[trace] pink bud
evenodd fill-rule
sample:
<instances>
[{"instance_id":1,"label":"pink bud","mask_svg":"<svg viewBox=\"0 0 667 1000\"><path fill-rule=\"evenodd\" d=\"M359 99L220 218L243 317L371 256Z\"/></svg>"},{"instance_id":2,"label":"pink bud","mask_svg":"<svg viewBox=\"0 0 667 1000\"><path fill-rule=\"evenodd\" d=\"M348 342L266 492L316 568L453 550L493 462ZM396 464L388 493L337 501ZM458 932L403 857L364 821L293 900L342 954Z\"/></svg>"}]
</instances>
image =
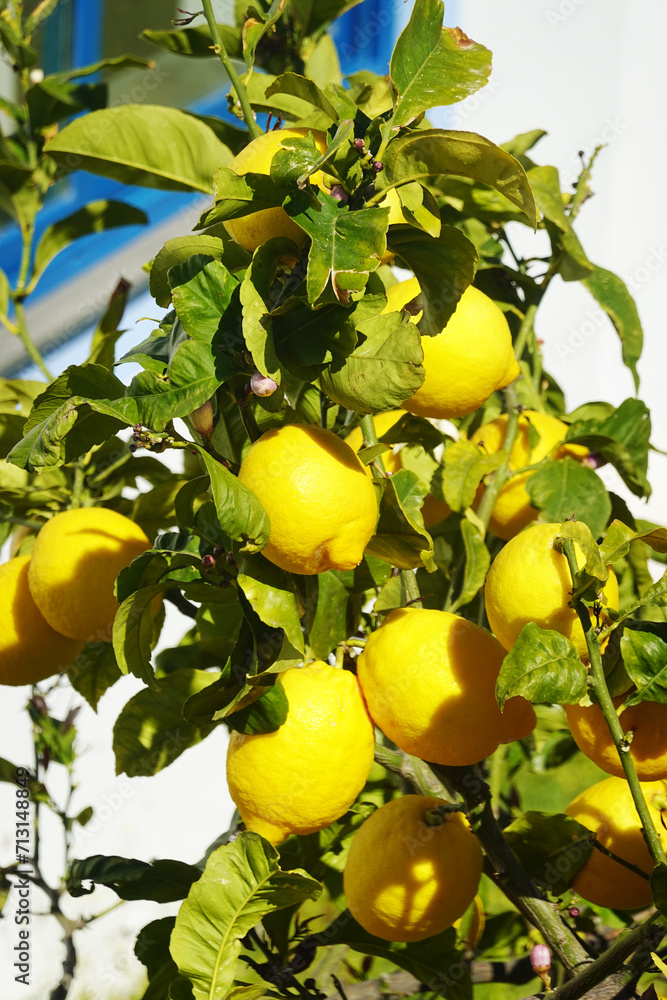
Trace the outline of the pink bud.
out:
<instances>
[{"instance_id":1,"label":"pink bud","mask_svg":"<svg viewBox=\"0 0 667 1000\"><path fill-rule=\"evenodd\" d=\"M531 966L536 973L545 972L551 968L551 954L549 948L545 945L535 945L532 949L530 953Z\"/></svg>"},{"instance_id":2,"label":"pink bud","mask_svg":"<svg viewBox=\"0 0 667 1000\"><path fill-rule=\"evenodd\" d=\"M263 375L257 371L251 376L250 383L250 388L255 395L262 397L268 396L274 393L278 387L276 382L270 377Z\"/></svg>"}]
</instances>

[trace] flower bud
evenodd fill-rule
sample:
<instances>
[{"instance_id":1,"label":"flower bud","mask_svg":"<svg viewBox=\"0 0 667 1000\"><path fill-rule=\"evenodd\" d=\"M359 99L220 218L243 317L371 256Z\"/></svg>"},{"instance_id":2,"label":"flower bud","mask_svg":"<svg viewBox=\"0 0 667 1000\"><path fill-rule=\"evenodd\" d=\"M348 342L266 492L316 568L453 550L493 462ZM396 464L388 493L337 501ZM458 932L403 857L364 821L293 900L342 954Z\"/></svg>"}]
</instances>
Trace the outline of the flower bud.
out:
<instances>
[{"instance_id":1,"label":"flower bud","mask_svg":"<svg viewBox=\"0 0 667 1000\"><path fill-rule=\"evenodd\" d=\"M272 378L262 375L258 370L251 376L250 383L251 390L256 396L265 397L273 394L278 387L276 382Z\"/></svg>"},{"instance_id":2,"label":"flower bud","mask_svg":"<svg viewBox=\"0 0 667 1000\"><path fill-rule=\"evenodd\" d=\"M372 168L374 172L379 173L383 171L384 167L383 163L380 161L374 161L372 165Z\"/></svg>"},{"instance_id":3,"label":"flower bud","mask_svg":"<svg viewBox=\"0 0 667 1000\"><path fill-rule=\"evenodd\" d=\"M344 204L347 204L349 200L349 196L345 190L340 184L335 184L331 189L331 196L336 200Z\"/></svg>"},{"instance_id":4,"label":"flower bud","mask_svg":"<svg viewBox=\"0 0 667 1000\"><path fill-rule=\"evenodd\" d=\"M215 567L216 561L213 555L207 554L202 557L202 566L206 572L207 571Z\"/></svg>"},{"instance_id":5,"label":"flower bud","mask_svg":"<svg viewBox=\"0 0 667 1000\"><path fill-rule=\"evenodd\" d=\"M188 415L190 422L194 430L204 437L209 437L212 433L214 428L213 413L213 407L210 399Z\"/></svg>"},{"instance_id":6,"label":"flower bud","mask_svg":"<svg viewBox=\"0 0 667 1000\"><path fill-rule=\"evenodd\" d=\"M353 143L354 146L358 151L363 152L365 147L364 140L363 138L356 138Z\"/></svg>"},{"instance_id":7,"label":"flower bud","mask_svg":"<svg viewBox=\"0 0 667 1000\"><path fill-rule=\"evenodd\" d=\"M550 949L545 944L538 944L533 947L530 953L531 966L536 973L548 971L551 967L551 956Z\"/></svg>"}]
</instances>

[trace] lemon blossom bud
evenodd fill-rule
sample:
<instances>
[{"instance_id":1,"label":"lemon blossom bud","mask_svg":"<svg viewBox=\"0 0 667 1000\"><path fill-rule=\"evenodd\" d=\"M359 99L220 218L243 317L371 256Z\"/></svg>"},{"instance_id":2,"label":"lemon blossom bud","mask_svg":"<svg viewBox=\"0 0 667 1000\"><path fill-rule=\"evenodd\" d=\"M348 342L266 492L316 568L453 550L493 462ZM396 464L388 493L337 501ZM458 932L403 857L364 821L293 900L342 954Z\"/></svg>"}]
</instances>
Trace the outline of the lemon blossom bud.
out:
<instances>
[{"instance_id":1,"label":"lemon blossom bud","mask_svg":"<svg viewBox=\"0 0 667 1000\"><path fill-rule=\"evenodd\" d=\"M255 395L262 397L268 396L274 393L278 387L276 382L272 378L262 375L258 370L251 376L250 383L250 388Z\"/></svg>"},{"instance_id":2,"label":"lemon blossom bud","mask_svg":"<svg viewBox=\"0 0 667 1000\"><path fill-rule=\"evenodd\" d=\"M189 414L189 419L194 429L204 437L209 437L212 433L214 428L213 417L213 409L211 401L209 400Z\"/></svg>"},{"instance_id":3,"label":"lemon blossom bud","mask_svg":"<svg viewBox=\"0 0 667 1000\"><path fill-rule=\"evenodd\" d=\"M531 965L534 971L541 979L547 990L550 988L551 981L549 971L551 967L551 956L550 949L545 945L541 944L533 947L530 953L530 957Z\"/></svg>"}]
</instances>

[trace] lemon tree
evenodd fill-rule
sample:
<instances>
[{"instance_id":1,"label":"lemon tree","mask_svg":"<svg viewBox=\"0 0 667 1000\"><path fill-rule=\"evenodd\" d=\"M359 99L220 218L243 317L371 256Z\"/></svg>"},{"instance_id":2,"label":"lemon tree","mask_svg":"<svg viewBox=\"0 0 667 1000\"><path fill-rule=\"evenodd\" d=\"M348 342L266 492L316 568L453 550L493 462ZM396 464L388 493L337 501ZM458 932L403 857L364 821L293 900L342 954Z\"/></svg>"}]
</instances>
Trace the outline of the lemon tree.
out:
<instances>
[{"instance_id":1,"label":"lemon tree","mask_svg":"<svg viewBox=\"0 0 667 1000\"><path fill-rule=\"evenodd\" d=\"M46 905L64 929L67 947L58 996L67 996L79 925L62 919L72 897L109 887L120 898L178 905L140 931L135 952L147 968L146 1000L344 997L361 980L370 999L390 991L465 1000L534 995L548 975L575 995L618 988L610 976L655 974L643 942L667 930L667 863L664 844L667 677L666 577L653 580L667 553L667 528L642 520L597 472L605 464L635 499L649 497L650 412L638 396L569 408L565 392L543 367L540 305L553 281L578 282L608 319L637 390L643 332L633 299L621 278L589 259L577 235L579 214L592 192L592 159L585 158L573 188L539 158L540 129L495 143L475 133L434 127L427 115L481 91L491 75L492 50L444 23L441 0L415 0L384 77L364 70L342 80L331 25L355 0L235 3L232 24L217 24L211 6L143 39L181 59L184 73L218 57L227 71L229 116L207 118L162 105L106 105L93 75L146 64L130 55L37 81L31 37L56 4L38 4L28 17L14 0L0 11L0 44L17 80L0 162L2 207L24 237L19 279L0 279L0 314L41 371L41 379L0 381L0 684L25 685L37 764L34 772L0 759L0 780L16 783L37 812L52 809L66 837L93 812L51 793L52 764L63 766L73 795L77 775L76 709L56 719L57 687L86 712L126 673L141 681L107 736L119 774L150 779L210 736L210 795L226 786L238 808L227 831L213 830L203 860L127 858L122 852L68 860L64 880L47 886ZM157 318L152 335L116 357L128 290L121 284L102 313L85 361L52 373L31 339L24 307L54 257L81 236L147 220L129 203L98 201L44 229L38 215L50 190L75 167L124 183L207 197L195 229L168 240L147 267ZM156 651L164 621L176 609L190 621L180 644ZM16 875L13 856L2 868L5 887ZM525 257L512 244L520 226Z\"/></svg>"}]
</instances>

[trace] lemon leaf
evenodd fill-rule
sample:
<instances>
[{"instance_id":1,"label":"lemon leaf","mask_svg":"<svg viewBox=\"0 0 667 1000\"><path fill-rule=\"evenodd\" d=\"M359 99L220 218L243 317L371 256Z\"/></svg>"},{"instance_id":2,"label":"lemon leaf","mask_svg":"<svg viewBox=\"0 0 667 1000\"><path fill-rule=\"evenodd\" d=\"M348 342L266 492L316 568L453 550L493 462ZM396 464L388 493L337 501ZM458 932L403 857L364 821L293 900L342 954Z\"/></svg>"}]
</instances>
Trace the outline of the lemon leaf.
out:
<instances>
[{"instance_id":1,"label":"lemon leaf","mask_svg":"<svg viewBox=\"0 0 667 1000\"><path fill-rule=\"evenodd\" d=\"M434 495L439 499L446 501L453 511L460 511L472 505L480 483L485 476L502 465L506 458L506 452L502 449L494 454L486 454L473 442L462 438L458 441L449 443L444 453L442 468L434 474L432 485Z\"/></svg>"},{"instance_id":2,"label":"lemon leaf","mask_svg":"<svg viewBox=\"0 0 667 1000\"><path fill-rule=\"evenodd\" d=\"M480 530L467 519L463 518L460 524L465 550L465 567L463 581L460 592L449 610L455 612L470 602L483 585L490 565L491 557L484 540L484 529Z\"/></svg>"},{"instance_id":3,"label":"lemon leaf","mask_svg":"<svg viewBox=\"0 0 667 1000\"><path fill-rule=\"evenodd\" d=\"M179 971L191 981L195 1000L224 1000L234 982L236 963L241 947L241 940L266 914L318 897L322 889L322 885L302 870L284 872L279 869L277 850L257 834L242 831L235 841L219 848L210 855L203 875L192 887L177 916L169 947Z\"/></svg>"},{"instance_id":4,"label":"lemon leaf","mask_svg":"<svg viewBox=\"0 0 667 1000\"><path fill-rule=\"evenodd\" d=\"M380 515L375 534L367 545L365 554L383 560L400 569L412 569L423 565L431 571L433 566L433 541L423 525L421 510L424 497L428 491L428 485L423 483L415 473L402 469L384 481L384 490L380 505Z\"/></svg>"},{"instance_id":5,"label":"lemon leaf","mask_svg":"<svg viewBox=\"0 0 667 1000\"><path fill-rule=\"evenodd\" d=\"M667 914L667 865L660 863L655 866L651 874L650 881L651 895L655 906L662 915ZM651 956L657 966L663 974L667 974L667 965L652 951Z\"/></svg>"},{"instance_id":6,"label":"lemon leaf","mask_svg":"<svg viewBox=\"0 0 667 1000\"><path fill-rule=\"evenodd\" d=\"M315 614L309 632L309 641L313 655L318 659L326 659L337 644L348 636L348 628L347 613L349 597L348 591L335 573L327 570L313 578L306 578L307 584L316 590Z\"/></svg>"},{"instance_id":7,"label":"lemon leaf","mask_svg":"<svg viewBox=\"0 0 667 1000\"><path fill-rule=\"evenodd\" d=\"M556 631L543 629L531 622L524 626L511 650L505 657L501 666L496 686L496 697L501 710L508 699L519 695L533 703L575 704L585 696L587 688L587 669L580 659L573 643Z\"/></svg>"},{"instance_id":8,"label":"lemon leaf","mask_svg":"<svg viewBox=\"0 0 667 1000\"><path fill-rule=\"evenodd\" d=\"M638 690L627 699L623 706L627 708L645 701L667 704L667 643L657 635L646 631L636 630L634 628L625 630L620 642L621 655L626 672Z\"/></svg>"},{"instance_id":9,"label":"lemon leaf","mask_svg":"<svg viewBox=\"0 0 667 1000\"><path fill-rule=\"evenodd\" d=\"M611 501L604 485L595 472L569 457L553 461L548 461L526 480L526 488L533 505L540 510L545 521L560 522L573 518L586 524L597 539L602 533L612 513Z\"/></svg>"},{"instance_id":10,"label":"lemon leaf","mask_svg":"<svg viewBox=\"0 0 667 1000\"><path fill-rule=\"evenodd\" d=\"M594 835L584 826L571 817L561 814L553 814L537 811L528 811L503 829L503 835L529 875L550 891L560 893L568 889L574 876L585 863L593 850Z\"/></svg>"},{"instance_id":11,"label":"lemon leaf","mask_svg":"<svg viewBox=\"0 0 667 1000\"><path fill-rule=\"evenodd\" d=\"M84 887L82 883L89 881L113 889L122 900L152 900L158 902L169 902L185 899L192 884L201 877L201 869L177 860L159 859L151 863L117 856L94 855L86 859L73 861L67 879L67 891L74 897L85 895L93 891Z\"/></svg>"},{"instance_id":12,"label":"lemon leaf","mask_svg":"<svg viewBox=\"0 0 667 1000\"><path fill-rule=\"evenodd\" d=\"M194 255L181 264L174 265L168 272L168 280L171 290L173 305L185 332L195 340L210 343L218 330L222 317L230 303L238 284L238 279L231 274L221 262L204 255Z\"/></svg>"},{"instance_id":13,"label":"lemon leaf","mask_svg":"<svg viewBox=\"0 0 667 1000\"><path fill-rule=\"evenodd\" d=\"M149 290L159 306L168 307L172 297L168 276L170 270L184 263L193 256L202 255L223 262L230 272L245 267L249 263L250 255L224 232L217 236L193 234L168 240L153 260L149 278Z\"/></svg>"}]
</instances>

